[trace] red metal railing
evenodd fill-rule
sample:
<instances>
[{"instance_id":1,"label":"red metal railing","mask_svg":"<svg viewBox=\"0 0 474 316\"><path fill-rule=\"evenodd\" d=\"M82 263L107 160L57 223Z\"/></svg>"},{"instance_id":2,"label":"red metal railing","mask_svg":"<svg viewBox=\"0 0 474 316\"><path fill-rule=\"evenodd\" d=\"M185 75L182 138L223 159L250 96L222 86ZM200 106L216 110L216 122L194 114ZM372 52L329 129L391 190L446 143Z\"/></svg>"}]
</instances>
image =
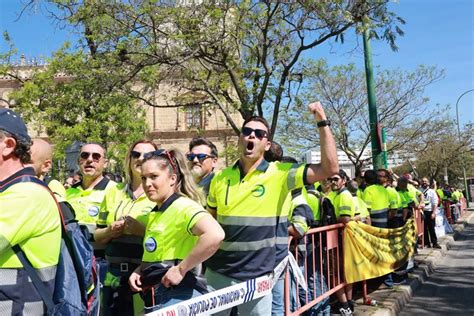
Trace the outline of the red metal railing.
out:
<instances>
[{"instance_id":1,"label":"red metal railing","mask_svg":"<svg viewBox=\"0 0 474 316\"><path fill-rule=\"evenodd\" d=\"M460 208L461 217L462 217L466 216L467 212L467 201L464 197L460 199L461 209Z\"/></svg>"},{"instance_id":2,"label":"red metal railing","mask_svg":"<svg viewBox=\"0 0 474 316\"><path fill-rule=\"evenodd\" d=\"M290 274L288 269L285 276L285 315L299 315L319 303L326 299L331 295L346 285L343 278L343 258L342 239L344 226L342 223L318 228L310 229L304 238L298 240L290 238L290 250L293 254L299 266L303 267L303 273L305 281L307 285L308 291L304 291L297 279L290 279Z\"/></svg>"},{"instance_id":3,"label":"red metal railing","mask_svg":"<svg viewBox=\"0 0 474 316\"><path fill-rule=\"evenodd\" d=\"M419 240L421 239L421 243L423 249L424 247L424 225L422 213L422 209L416 208L414 208L415 218L417 233Z\"/></svg>"},{"instance_id":4,"label":"red metal railing","mask_svg":"<svg viewBox=\"0 0 474 316\"><path fill-rule=\"evenodd\" d=\"M454 223L451 210L451 202L447 200L446 200L442 203L446 218L447 218L449 224L453 224Z\"/></svg>"}]
</instances>

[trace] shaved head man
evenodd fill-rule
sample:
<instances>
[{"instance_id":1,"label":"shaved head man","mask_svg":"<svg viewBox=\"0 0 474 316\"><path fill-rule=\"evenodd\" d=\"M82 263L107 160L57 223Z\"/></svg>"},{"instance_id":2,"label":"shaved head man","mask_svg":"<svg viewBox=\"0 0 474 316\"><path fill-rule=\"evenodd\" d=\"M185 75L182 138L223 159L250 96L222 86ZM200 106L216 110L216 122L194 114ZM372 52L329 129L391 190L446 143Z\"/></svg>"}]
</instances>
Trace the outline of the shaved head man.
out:
<instances>
[{"instance_id":1,"label":"shaved head man","mask_svg":"<svg viewBox=\"0 0 474 316\"><path fill-rule=\"evenodd\" d=\"M66 193L64 186L58 181L54 179L47 177L46 176L52 167L53 149L50 143L42 138L37 138L33 139L33 143L31 147L31 165L35 171L36 176L41 180L47 183L48 186L55 195L59 201L63 201L65 197Z\"/></svg>"},{"instance_id":2,"label":"shaved head man","mask_svg":"<svg viewBox=\"0 0 474 316\"><path fill-rule=\"evenodd\" d=\"M32 166L34 169L36 174L39 179L44 180L45 175L49 172L52 166L52 160L53 152L52 147L49 142L40 138L36 138L38 139L33 139L33 143L31 147L31 158Z\"/></svg>"}]
</instances>

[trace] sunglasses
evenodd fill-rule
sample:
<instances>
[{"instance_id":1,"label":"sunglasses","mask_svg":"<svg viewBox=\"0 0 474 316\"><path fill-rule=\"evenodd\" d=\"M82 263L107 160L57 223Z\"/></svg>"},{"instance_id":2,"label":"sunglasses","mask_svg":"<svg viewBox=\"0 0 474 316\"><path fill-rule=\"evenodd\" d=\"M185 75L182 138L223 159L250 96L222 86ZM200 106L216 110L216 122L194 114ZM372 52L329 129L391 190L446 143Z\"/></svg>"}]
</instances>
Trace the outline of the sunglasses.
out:
<instances>
[{"instance_id":1,"label":"sunglasses","mask_svg":"<svg viewBox=\"0 0 474 316\"><path fill-rule=\"evenodd\" d=\"M103 156L99 153L81 152L80 154L80 158L86 160L91 156L93 161L98 162L102 157Z\"/></svg>"},{"instance_id":2,"label":"sunglasses","mask_svg":"<svg viewBox=\"0 0 474 316\"><path fill-rule=\"evenodd\" d=\"M333 178L328 178L327 181L332 182L337 182L342 178L336 177L331 177Z\"/></svg>"},{"instance_id":3,"label":"sunglasses","mask_svg":"<svg viewBox=\"0 0 474 316\"><path fill-rule=\"evenodd\" d=\"M195 158L197 158L201 163L208 158L213 158L214 156L203 153L193 154L195 153L188 153L186 156L187 160L190 161L194 161Z\"/></svg>"},{"instance_id":4,"label":"sunglasses","mask_svg":"<svg viewBox=\"0 0 474 316\"><path fill-rule=\"evenodd\" d=\"M137 151L132 150L130 153L130 157L134 159L137 159L141 157L143 155L141 154L145 155L151 152L143 153Z\"/></svg>"},{"instance_id":5,"label":"sunglasses","mask_svg":"<svg viewBox=\"0 0 474 316\"><path fill-rule=\"evenodd\" d=\"M267 131L260 129L254 129L247 127L243 127L241 132L243 136L250 136L253 131L255 135L258 139L262 139L268 136Z\"/></svg>"},{"instance_id":6,"label":"sunglasses","mask_svg":"<svg viewBox=\"0 0 474 316\"><path fill-rule=\"evenodd\" d=\"M173 157L169 151L162 149L160 149L155 151L146 153L143 155L143 159L146 160L147 160L153 157L165 157L170 163L174 172L174 173L178 175L176 162L175 164Z\"/></svg>"}]
</instances>

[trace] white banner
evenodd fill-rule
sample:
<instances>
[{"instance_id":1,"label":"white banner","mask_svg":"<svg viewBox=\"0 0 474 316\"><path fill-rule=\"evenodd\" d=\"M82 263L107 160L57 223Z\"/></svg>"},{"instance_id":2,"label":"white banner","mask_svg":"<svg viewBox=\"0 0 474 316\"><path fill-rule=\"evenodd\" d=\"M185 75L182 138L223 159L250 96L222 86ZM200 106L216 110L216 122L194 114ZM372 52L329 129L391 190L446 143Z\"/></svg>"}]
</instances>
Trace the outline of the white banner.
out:
<instances>
[{"instance_id":1,"label":"white banner","mask_svg":"<svg viewBox=\"0 0 474 316\"><path fill-rule=\"evenodd\" d=\"M207 315L228 309L235 306L257 299L271 293L273 287L276 282L285 269L288 261L288 256L277 265L272 273L215 291L209 293L195 298L190 299L168 307L146 314L148 316L188 316Z\"/></svg>"}]
</instances>

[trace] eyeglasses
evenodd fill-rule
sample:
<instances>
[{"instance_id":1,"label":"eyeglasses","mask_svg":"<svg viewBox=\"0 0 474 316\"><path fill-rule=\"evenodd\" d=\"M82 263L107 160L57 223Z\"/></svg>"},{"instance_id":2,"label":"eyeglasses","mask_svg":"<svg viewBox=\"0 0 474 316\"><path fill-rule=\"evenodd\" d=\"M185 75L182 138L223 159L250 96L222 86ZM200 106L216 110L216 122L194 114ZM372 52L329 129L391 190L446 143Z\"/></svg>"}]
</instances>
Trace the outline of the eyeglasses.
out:
<instances>
[{"instance_id":1,"label":"eyeglasses","mask_svg":"<svg viewBox=\"0 0 474 316\"><path fill-rule=\"evenodd\" d=\"M143 153L137 151L132 150L130 153L130 157L134 159L137 159L141 157L142 155L143 154L144 156L149 153L151 152Z\"/></svg>"},{"instance_id":2,"label":"eyeglasses","mask_svg":"<svg viewBox=\"0 0 474 316\"><path fill-rule=\"evenodd\" d=\"M195 153L188 153L186 156L187 160L191 161L195 161L194 160L196 157L201 163L208 158L213 158L214 156L203 153L193 154Z\"/></svg>"},{"instance_id":3,"label":"eyeglasses","mask_svg":"<svg viewBox=\"0 0 474 316\"><path fill-rule=\"evenodd\" d=\"M258 139L262 139L266 137L267 137L268 134L267 131L260 129L254 129L247 127L243 127L241 132L243 136L250 136L253 131L255 135Z\"/></svg>"},{"instance_id":4,"label":"eyeglasses","mask_svg":"<svg viewBox=\"0 0 474 316\"><path fill-rule=\"evenodd\" d=\"M330 182L337 182L342 178L336 177L331 177L333 178L328 178L327 181Z\"/></svg>"},{"instance_id":5,"label":"eyeglasses","mask_svg":"<svg viewBox=\"0 0 474 316\"><path fill-rule=\"evenodd\" d=\"M143 155L143 159L146 160L147 160L155 156L158 157L162 157L160 156L167 158L167 159L170 163L175 174L179 175L177 171L178 170L177 167L176 163L174 161L173 157L169 151L162 149L160 149L155 151L146 153Z\"/></svg>"},{"instance_id":6,"label":"eyeglasses","mask_svg":"<svg viewBox=\"0 0 474 316\"><path fill-rule=\"evenodd\" d=\"M99 153L81 152L80 154L80 158L86 160L91 156L93 161L98 162L102 157L103 156Z\"/></svg>"}]
</instances>

